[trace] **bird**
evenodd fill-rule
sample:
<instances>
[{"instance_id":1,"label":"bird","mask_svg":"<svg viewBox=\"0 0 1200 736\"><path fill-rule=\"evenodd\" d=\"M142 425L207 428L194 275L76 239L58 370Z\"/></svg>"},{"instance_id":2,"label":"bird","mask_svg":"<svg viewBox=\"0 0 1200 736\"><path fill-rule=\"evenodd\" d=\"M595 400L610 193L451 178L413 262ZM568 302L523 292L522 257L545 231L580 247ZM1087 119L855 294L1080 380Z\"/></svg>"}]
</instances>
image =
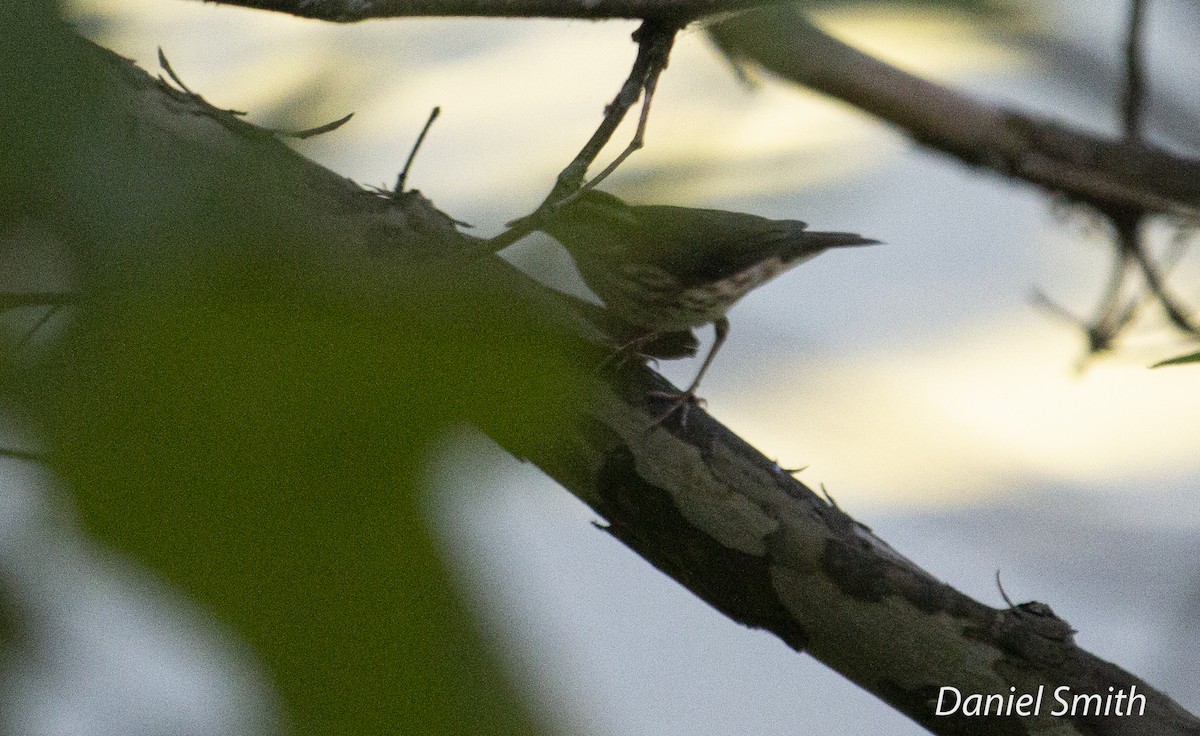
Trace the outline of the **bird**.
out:
<instances>
[{"instance_id":1,"label":"bird","mask_svg":"<svg viewBox=\"0 0 1200 736\"><path fill-rule=\"evenodd\" d=\"M553 213L541 229L560 242L571 255L585 283L615 316L640 330L640 336L617 351L633 350L665 334L714 325L715 338L693 382L682 392L652 392L657 396L675 399L662 421L683 406L682 422L686 422L687 406L700 402L695 391L728 336L730 325L726 312L752 289L831 248L876 244L880 241L845 232L813 232L799 220L777 220L739 212L665 205L632 205L605 191L590 189L570 198Z\"/></svg>"}]
</instances>

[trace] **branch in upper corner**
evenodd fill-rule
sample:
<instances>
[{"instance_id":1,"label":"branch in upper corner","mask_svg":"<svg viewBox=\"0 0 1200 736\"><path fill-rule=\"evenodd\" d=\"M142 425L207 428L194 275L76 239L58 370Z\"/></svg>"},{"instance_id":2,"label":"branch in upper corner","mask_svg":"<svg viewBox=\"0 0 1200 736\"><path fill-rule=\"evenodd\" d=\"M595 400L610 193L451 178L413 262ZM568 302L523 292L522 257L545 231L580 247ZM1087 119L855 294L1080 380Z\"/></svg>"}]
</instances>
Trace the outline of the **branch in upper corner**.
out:
<instances>
[{"instance_id":1,"label":"branch in upper corner","mask_svg":"<svg viewBox=\"0 0 1200 736\"><path fill-rule=\"evenodd\" d=\"M353 22L374 18L438 16L486 17L607 18L674 20L684 22L709 15L738 11L771 3L780 0L210 0L217 3L258 9L336 22Z\"/></svg>"},{"instance_id":2,"label":"branch in upper corner","mask_svg":"<svg viewBox=\"0 0 1200 736\"><path fill-rule=\"evenodd\" d=\"M1087 327L1091 355L1105 350L1130 325L1137 310L1144 302L1158 302L1174 328L1192 338L1200 337L1200 332L1182 303L1168 289L1158 264L1147 249L1143 225L1147 213L1108 203L1099 208L1112 224L1115 250L1113 280L1097 315ZM1125 70L1125 86L1120 102L1120 110L1125 142L1130 146L1141 146L1143 139L1143 123L1147 80L1144 65L1144 33L1146 0L1131 0L1124 48ZM1140 271L1145 288L1145 294L1138 294L1128 306L1121 308L1121 291L1126 277L1134 265ZM1175 246L1186 244L1186 240L1176 237ZM1182 253L1182 247L1176 247L1175 254ZM1174 263L1164 263L1165 271Z\"/></svg>"},{"instance_id":3,"label":"branch in upper corner","mask_svg":"<svg viewBox=\"0 0 1200 736\"><path fill-rule=\"evenodd\" d=\"M1061 124L982 103L966 95L890 66L837 40L812 25L797 7L780 5L751 11L710 27L709 34L722 50L738 60L749 60L784 78L838 98L897 126L921 144L953 155L966 162L1055 191L1073 200L1138 212L1194 215L1200 211L1200 161L1179 157L1145 144L1104 138Z\"/></svg>"}]
</instances>

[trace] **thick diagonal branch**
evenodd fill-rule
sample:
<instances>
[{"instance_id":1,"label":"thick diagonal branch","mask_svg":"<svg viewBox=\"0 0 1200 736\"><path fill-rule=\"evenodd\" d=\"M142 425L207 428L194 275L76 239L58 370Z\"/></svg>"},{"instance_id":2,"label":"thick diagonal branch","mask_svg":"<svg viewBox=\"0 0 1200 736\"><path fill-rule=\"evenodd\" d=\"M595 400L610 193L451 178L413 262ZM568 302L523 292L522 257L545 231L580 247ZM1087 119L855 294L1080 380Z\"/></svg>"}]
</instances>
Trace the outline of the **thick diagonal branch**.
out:
<instances>
[{"instance_id":1,"label":"thick diagonal branch","mask_svg":"<svg viewBox=\"0 0 1200 736\"><path fill-rule=\"evenodd\" d=\"M796 5L778 5L751 11L711 27L712 38L731 56L753 62L786 79L837 98L899 127L920 144L952 155L965 162L1048 189L1072 199L1141 212L1200 213L1200 162L1176 156L1145 144L1108 139L1053 122L992 105L888 65L832 37L813 25Z\"/></svg>"}]
</instances>

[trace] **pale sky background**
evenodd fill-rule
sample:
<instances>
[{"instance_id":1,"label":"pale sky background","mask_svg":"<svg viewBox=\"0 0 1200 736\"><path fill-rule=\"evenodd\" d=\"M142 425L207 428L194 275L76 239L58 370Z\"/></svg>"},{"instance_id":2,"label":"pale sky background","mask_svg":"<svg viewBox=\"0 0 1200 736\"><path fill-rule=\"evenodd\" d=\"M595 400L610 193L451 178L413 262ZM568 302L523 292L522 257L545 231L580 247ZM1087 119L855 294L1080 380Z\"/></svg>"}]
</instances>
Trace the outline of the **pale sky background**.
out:
<instances>
[{"instance_id":1,"label":"pale sky background","mask_svg":"<svg viewBox=\"0 0 1200 736\"><path fill-rule=\"evenodd\" d=\"M1082 338L1029 305L1035 286L1086 315L1107 277L1106 245L1079 216L1056 210L1036 191L959 166L846 107L768 80L755 90L740 84L698 31L683 33L656 97L646 144L605 187L630 199L727 208L804 219L817 229L854 230L886 242L877 248L821 257L749 296L731 314L734 331L701 389L711 412L783 466L810 466L801 479L826 484L840 505L944 580L992 605L1001 604L992 579L998 567L1013 598L1046 600L1079 630L1079 643L1150 680L1195 710L1200 704L1195 674L1198 525L1200 369L1147 370L1145 365L1180 351L1152 318L1123 352L1076 373ZM304 154L363 184L390 185L431 107L443 109L408 180L444 210L487 234L534 206L591 131L629 68L633 23L552 21L410 20L337 26L179 0L76 0L70 7L83 29L153 71L159 45L187 84L217 105L250 111L250 120L300 129L356 112L344 129L297 145ZM770 636L736 627L588 524L594 516L538 473L467 432L430 471L442 493L430 502L470 593L479 600L542 711L576 734L916 734L922 731L809 658L797 656ZM231 667L245 683L253 668L218 646L186 645L188 629L157 604L152 584L90 557L84 542L61 538L63 591L99 580L61 607L63 661L78 661L70 646L92 653L84 665L39 678L21 701L30 733L118 733L126 707L185 713L179 733L250 733L262 703L211 672ZM1102 99L1049 86L1040 62L998 45L965 15L888 12L821 15L828 28L888 60L991 99L1111 131L1115 115L1101 116ZM1047 4L1049 22L1097 53L1117 53L1125 3L1093 2L1084 15L1066 1ZM540 235L513 248L510 258L550 284L577 289L566 257ZM38 506L18 491L40 483L3 463L0 502L36 519ZM1151 65L1156 84L1195 80L1184 63ZM699 364L683 360L663 367L676 383L688 382ZM1169 38L1173 24L1161 14L1151 17L1152 38ZM1181 284L1196 284L1200 274L1194 257L1178 271ZM24 538L11 523L0 543Z\"/></svg>"}]
</instances>

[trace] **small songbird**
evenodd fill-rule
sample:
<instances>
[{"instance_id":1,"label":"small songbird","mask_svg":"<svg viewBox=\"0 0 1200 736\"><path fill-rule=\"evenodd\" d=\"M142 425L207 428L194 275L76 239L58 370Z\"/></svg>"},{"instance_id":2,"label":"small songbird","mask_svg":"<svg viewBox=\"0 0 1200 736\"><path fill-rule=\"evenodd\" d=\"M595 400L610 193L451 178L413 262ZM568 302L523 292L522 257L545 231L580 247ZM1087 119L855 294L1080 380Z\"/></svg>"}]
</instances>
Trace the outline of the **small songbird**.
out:
<instances>
[{"instance_id":1,"label":"small songbird","mask_svg":"<svg viewBox=\"0 0 1200 736\"><path fill-rule=\"evenodd\" d=\"M804 221L773 220L749 214L672 206L634 206L606 192L590 189L562 207L543 228L570 252L586 284L617 317L644 330L644 335L621 350L634 349L664 333L689 330L712 322L716 337L693 383L682 393L670 395L677 398L667 415L697 399L695 391L729 333L727 310L752 289L830 248L874 244L878 242L852 233L807 231Z\"/></svg>"}]
</instances>

